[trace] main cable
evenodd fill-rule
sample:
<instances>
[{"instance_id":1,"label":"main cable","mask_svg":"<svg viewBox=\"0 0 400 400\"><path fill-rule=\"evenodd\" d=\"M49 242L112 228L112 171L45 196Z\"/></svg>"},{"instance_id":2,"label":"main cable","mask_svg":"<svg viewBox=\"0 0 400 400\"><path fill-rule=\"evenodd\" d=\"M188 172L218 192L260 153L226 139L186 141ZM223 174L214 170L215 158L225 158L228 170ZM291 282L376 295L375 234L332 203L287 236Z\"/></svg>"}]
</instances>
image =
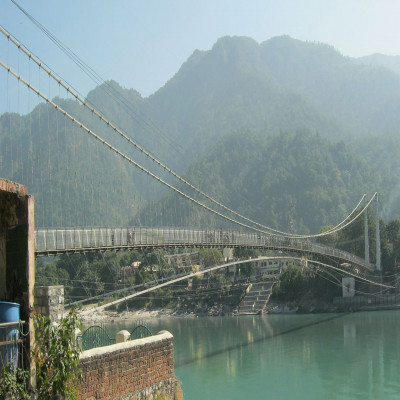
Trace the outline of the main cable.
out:
<instances>
[{"instance_id":1,"label":"main cable","mask_svg":"<svg viewBox=\"0 0 400 400\"><path fill-rule=\"evenodd\" d=\"M14 5L35 25L65 54L92 80L104 90L108 94L121 104L129 114L133 118L138 122L147 126L150 130L154 130L161 134L162 137L167 141L170 146L180 147L181 146L170 138L153 123L150 124L144 117L140 115L140 111L135 114L133 104L123 96L97 73L94 69L87 64L67 46L31 15L14 0L11 0ZM183 148L180 149L180 154L184 156ZM102 88L104 84L105 88Z\"/></svg>"},{"instance_id":2,"label":"main cable","mask_svg":"<svg viewBox=\"0 0 400 400\"><path fill-rule=\"evenodd\" d=\"M123 132L83 99L74 91L68 86L48 68L42 62L37 59L20 43L9 33L5 29L0 26L0 31L15 45L21 50L52 78L79 102L93 113L116 133L117 133L155 163L180 181L188 186L193 190L221 208L246 221L267 230L265 231L251 227L246 224L241 225L256 231L272 235L277 234L292 238L314 238L328 235L336 232L349 224L342 226L355 211L364 199L366 195L364 194L359 202L350 214L348 214L344 220L334 227L322 233L317 234L305 235L292 234L287 232L280 231L264 225L250 219L231 209L213 198L194 186L189 182L159 160L130 138ZM232 219L228 219L235 223L240 222ZM352 219L350 223L354 221L360 214L356 218ZM220 212L218 215L223 216ZM363 212L366 207L364 207Z\"/></svg>"},{"instance_id":3,"label":"main cable","mask_svg":"<svg viewBox=\"0 0 400 400\"><path fill-rule=\"evenodd\" d=\"M271 234L271 233L260 230L229 217L221 213L198 201L175 187L142 166L113 146L71 115L65 110L59 106L25 80L8 66L1 61L0 60L0 65L13 75L25 85L57 110L70 119L70 120L111 150L136 167L151 177L183 197L200 206L210 212L233 223L254 231L266 234Z\"/></svg>"}]
</instances>

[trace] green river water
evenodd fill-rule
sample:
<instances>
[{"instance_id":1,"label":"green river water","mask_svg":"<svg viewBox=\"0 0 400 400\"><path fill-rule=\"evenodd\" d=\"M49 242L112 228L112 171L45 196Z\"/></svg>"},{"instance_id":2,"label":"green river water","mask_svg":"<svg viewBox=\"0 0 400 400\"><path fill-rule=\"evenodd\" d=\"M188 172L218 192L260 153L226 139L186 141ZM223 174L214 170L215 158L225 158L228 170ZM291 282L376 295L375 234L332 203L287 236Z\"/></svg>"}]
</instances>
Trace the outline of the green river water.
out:
<instances>
[{"instance_id":1,"label":"green river water","mask_svg":"<svg viewBox=\"0 0 400 400\"><path fill-rule=\"evenodd\" d=\"M369 399L378 400L400 399L400 310L343 314L291 315L275 315L236 317L173 318L145 321L154 333L166 329L174 335L175 357L175 371L182 384L185 400L243 399ZM107 325L113 333L121 329L130 329L130 322Z\"/></svg>"}]
</instances>

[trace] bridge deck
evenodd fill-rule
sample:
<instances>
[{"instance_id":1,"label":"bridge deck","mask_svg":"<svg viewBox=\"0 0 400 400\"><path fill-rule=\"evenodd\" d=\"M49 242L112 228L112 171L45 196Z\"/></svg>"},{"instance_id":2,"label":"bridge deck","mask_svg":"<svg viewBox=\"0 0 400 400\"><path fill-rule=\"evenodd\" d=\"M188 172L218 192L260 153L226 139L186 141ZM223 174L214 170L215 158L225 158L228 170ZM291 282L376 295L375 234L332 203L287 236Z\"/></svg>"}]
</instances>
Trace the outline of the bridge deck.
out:
<instances>
[{"instance_id":1,"label":"bridge deck","mask_svg":"<svg viewBox=\"0 0 400 400\"><path fill-rule=\"evenodd\" d=\"M57 254L71 252L84 252L97 250L130 249L144 247L230 247L245 247L319 254L336 258L344 261L374 271L374 265L365 263L363 259L344 251L317 243L307 239L293 239L285 237L235 231L209 230L197 230L169 228L128 227L120 228L97 228L42 229L35 231L35 255Z\"/></svg>"}]
</instances>

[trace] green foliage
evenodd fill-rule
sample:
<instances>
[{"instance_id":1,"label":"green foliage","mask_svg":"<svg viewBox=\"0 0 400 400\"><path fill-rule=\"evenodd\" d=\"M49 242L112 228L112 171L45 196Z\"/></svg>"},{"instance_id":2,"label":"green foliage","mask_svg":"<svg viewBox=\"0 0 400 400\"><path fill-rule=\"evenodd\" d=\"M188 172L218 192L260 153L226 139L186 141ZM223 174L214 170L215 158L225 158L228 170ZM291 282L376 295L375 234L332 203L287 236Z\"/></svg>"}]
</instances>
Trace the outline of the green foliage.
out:
<instances>
[{"instance_id":1,"label":"green foliage","mask_svg":"<svg viewBox=\"0 0 400 400\"><path fill-rule=\"evenodd\" d=\"M301 214L306 203L323 218L317 225L332 223L333 216L354 202L364 190L365 183L393 198L390 218L400 216L396 190L399 180L397 157L399 153L399 79L387 69L359 65L356 61L343 56L330 46L303 42L286 37L275 38L259 44L248 38L226 37L219 40L210 51L195 52L169 82L155 94L144 100L135 90L124 89L115 82L107 82L90 92L87 97L90 103L102 110L126 132L135 132L142 145L179 172L188 170L191 181L243 211L279 226L287 227L287 216L283 215L287 202L296 199L297 227L311 230L317 226L311 214ZM171 195L157 203L164 189L95 141L47 104L40 104L27 116L8 113L0 116L0 137L1 175L26 185L35 197L36 226L68 226L124 224L135 217L138 224L180 225L184 223L207 222L209 227L221 224L214 217L209 220L190 206ZM119 149L126 144L111 132L93 115L75 102L58 98L56 102ZM297 132L300 128L331 140L343 139L354 144L351 153L347 143L323 143L317 138L311 147L301 134L297 140L284 138L268 147L251 139L248 131L255 132L264 138L279 132ZM179 143L183 157L179 156L162 140L159 131L139 122L108 95L110 87L142 113L157 122L157 127L170 135L169 143ZM240 129L243 143L226 136ZM135 158L145 166L149 161L140 155ZM359 191L352 196L348 193L351 186ZM371 176L366 166L371 166L376 176ZM299 185L305 185L304 193L299 193ZM142 213L136 213L147 204L148 208ZM178 211L185 213L183 218L177 216ZM373 133L368 139L366 132Z\"/></svg>"},{"instance_id":2,"label":"green foliage","mask_svg":"<svg viewBox=\"0 0 400 400\"><path fill-rule=\"evenodd\" d=\"M225 276L218 271L214 271L210 274L208 283L210 288L222 288L225 284L226 286L226 280Z\"/></svg>"},{"instance_id":3,"label":"green foliage","mask_svg":"<svg viewBox=\"0 0 400 400\"><path fill-rule=\"evenodd\" d=\"M243 213L264 224L284 231L288 230L289 211L292 207L295 231L304 233L317 232L321 226L340 220L354 205L363 193L376 189L375 182L379 181L377 174L367 164L364 160L342 142L332 143L319 135L306 130L293 132L285 132L269 137L256 136L243 131L227 136L211 149L207 156L202 158L189 169L187 176L189 181L194 182L208 193L215 194L216 198L233 209ZM218 225L228 228L237 228L226 221L209 214L193 205L187 205L187 212L177 214L180 219L177 223L183 226L214 227ZM170 209L185 207L174 195L159 201L160 214L167 216ZM153 216L152 223L166 224L170 222L167 218ZM147 208L143 213L150 213Z\"/></svg>"},{"instance_id":4,"label":"green foliage","mask_svg":"<svg viewBox=\"0 0 400 400\"><path fill-rule=\"evenodd\" d=\"M397 272L400 265L400 219L390 221L387 225L383 220L380 221L381 235L381 250L383 273L385 275L392 275Z\"/></svg>"},{"instance_id":5,"label":"green foliage","mask_svg":"<svg viewBox=\"0 0 400 400\"><path fill-rule=\"evenodd\" d=\"M2 374L0 378L0 400L25 400L30 398L29 394L27 389L29 376L29 372L19 368L15 369L11 362L7 367L3 369Z\"/></svg>"},{"instance_id":6,"label":"green foliage","mask_svg":"<svg viewBox=\"0 0 400 400\"><path fill-rule=\"evenodd\" d=\"M141 267L145 267L147 266L152 267L156 267L161 268L166 266L166 263L164 259L164 255L166 254L165 250L157 249L155 250L144 250L142 254L141 261Z\"/></svg>"},{"instance_id":7,"label":"green foliage","mask_svg":"<svg viewBox=\"0 0 400 400\"><path fill-rule=\"evenodd\" d=\"M144 271L140 271L138 269L135 273L135 284L138 285L139 285L145 282L145 275Z\"/></svg>"},{"instance_id":8,"label":"green foliage","mask_svg":"<svg viewBox=\"0 0 400 400\"><path fill-rule=\"evenodd\" d=\"M29 115L5 114L0 117L0 154L2 158L1 175L27 186L35 198L35 227L108 225L122 224L132 216L132 199L122 196L122 188L132 194L136 192L132 170L125 162L81 130L49 105L40 104ZM58 99L59 104L83 123L110 139L110 136L91 113L72 101Z\"/></svg>"},{"instance_id":9,"label":"green foliage","mask_svg":"<svg viewBox=\"0 0 400 400\"><path fill-rule=\"evenodd\" d=\"M171 80L154 95L144 99L134 90L123 89L115 82L107 82L89 93L88 101L102 110L126 132L135 132L142 145L179 172L187 171L189 180L228 205L257 220L285 230L288 225L287 206L293 202L297 231L317 231L320 227L338 220L365 191L382 191L389 205L387 218L397 218L400 214L398 187L400 174L397 160L400 149L399 128L399 79L391 72L381 68L365 66L341 55L330 46L303 42L286 37L274 38L260 45L250 38L226 37L219 40L210 51L194 53ZM182 199L168 193L158 202L163 193L163 189L99 143L94 141L48 104L40 104L27 116L8 113L0 116L0 141L1 175L26 185L35 197L36 226L68 226L126 224L128 220L147 225L221 227L224 222L213 216L208 216ZM125 145L120 138L111 133L96 117L75 102L58 98L57 102L86 125L118 148ZM184 157L178 156L165 143L157 130L148 129L108 95L110 87L157 123L158 128L171 135L169 142L179 143ZM145 166L149 161L139 155L137 160ZM338 137L346 142L335 143Z\"/></svg>"},{"instance_id":10,"label":"green foliage","mask_svg":"<svg viewBox=\"0 0 400 400\"><path fill-rule=\"evenodd\" d=\"M205 267L210 267L217 264L222 260L222 256L221 252L217 249L211 248L204 248L199 250L199 262Z\"/></svg>"},{"instance_id":11,"label":"green foliage","mask_svg":"<svg viewBox=\"0 0 400 400\"><path fill-rule=\"evenodd\" d=\"M35 270L35 285L39 286L65 285L69 281L69 273L64 269L59 267L54 263L47 264L40 264Z\"/></svg>"},{"instance_id":12,"label":"green foliage","mask_svg":"<svg viewBox=\"0 0 400 400\"><path fill-rule=\"evenodd\" d=\"M176 304L177 300L177 299L174 294L174 291L169 288L162 288L152 293L152 305L156 307L162 307L170 306L170 307Z\"/></svg>"},{"instance_id":13,"label":"green foliage","mask_svg":"<svg viewBox=\"0 0 400 400\"><path fill-rule=\"evenodd\" d=\"M194 276L192 279L192 289L193 291L197 291L200 288L201 284L201 278L197 276Z\"/></svg>"},{"instance_id":14,"label":"green foliage","mask_svg":"<svg viewBox=\"0 0 400 400\"><path fill-rule=\"evenodd\" d=\"M281 298L288 300L292 300L299 299L304 292L305 288L305 280L300 268L296 265L290 264L284 268L282 273L281 273L279 285L276 292Z\"/></svg>"},{"instance_id":15,"label":"green foliage","mask_svg":"<svg viewBox=\"0 0 400 400\"><path fill-rule=\"evenodd\" d=\"M241 248L238 247L234 248L234 257L238 259L246 259L258 257L259 254L260 256L260 252L258 250L250 248Z\"/></svg>"},{"instance_id":16,"label":"green foliage","mask_svg":"<svg viewBox=\"0 0 400 400\"><path fill-rule=\"evenodd\" d=\"M306 282L309 292L315 299L324 301L325 302L332 302L333 297L338 297L342 295L342 290L341 283L342 273L333 273L329 271L320 270L318 274L313 277L308 278L307 282Z\"/></svg>"},{"instance_id":17,"label":"green foliage","mask_svg":"<svg viewBox=\"0 0 400 400\"><path fill-rule=\"evenodd\" d=\"M99 295L123 288L127 285L137 285L172 275L175 271L168 266L164 258L166 251L159 249L152 250L140 250L113 252L61 255L56 260L56 262L46 263L42 261L37 262L36 277L40 284L63 284L65 288L66 303ZM121 275L121 267L130 266L133 261L140 262L140 267L135 271L134 276Z\"/></svg>"},{"instance_id":18,"label":"green foliage","mask_svg":"<svg viewBox=\"0 0 400 400\"><path fill-rule=\"evenodd\" d=\"M103 294L105 290L110 291L120 288L121 271L121 267L129 265L134 261L140 261L143 254L136 251L124 252L112 252L64 255L60 256L55 263L39 265L36 272L36 276L39 281L48 282L54 284L65 284L65 296L68 303L71 299L75 300L86 297L90 297Z\"/></svg>"},{"instance_id":19,"label":"green foliage","mask_svg":"<svg viewBox=\"0 0 400 400\"><path fill-rule=\"evenodd\" d=\"M339 233L337 232L331 234L326 236L322 236L318 238L318 241L323 244L326 245L330 246L335 247L339 239ZM331 225L326 225L328 226L324 226L320 229L319 233L323 233L333 228L333 226Z\"/></svg>"},{"instance_id":20,"label":"green foliage","mask_svg":"<svg viewBox=\"0 0 400 400\"><path fill-rule=\"evenodd\" d=\"M250 278L253 273L255 269L255 266L253 262L248 262L240 265L241 275L242 273L245 277Z\"/></svg>"},{"instance_id":21,"label":"green foliage","mask_svg":"<svg viewBox=\"0 0 400 400\"><path fill-rule=\"evenodd\" d=\"M400 263L400 220L396 219L387 223L381 219L379 220L380 230L381 262L384 275L391 275L396 272L397 267ZM318 238L319 242L347 251L362 258L365 256L364 241L364 219L363 216L344 229L336 233L323 237ZM369 251L371 263L376 263L376 219L373 212L369 210L368 216ZM330 227L322 227L321 232L326 230Z\"/></svg>"},{"instance_id":22,"label":"green foliage","mask_svg":"<svg viewBox=\"0 0 400 400\"><path fill-rule=\"evenodd\" d=\"M79 355L80 351L79 346L75 345L74 340L76 327L81 328L80 317L78 313L73 309L69 313L61 322L59 325L52 324L49 318L38 314L35 315L36 342L32 352L32 356L36 366L36 378L38 398L45 400L54 398L54 396L59 395L67 399L78 399L76 389L76 384L79 380L81 376L81 371L79 367Z\"/></svg>"}]
</instances>

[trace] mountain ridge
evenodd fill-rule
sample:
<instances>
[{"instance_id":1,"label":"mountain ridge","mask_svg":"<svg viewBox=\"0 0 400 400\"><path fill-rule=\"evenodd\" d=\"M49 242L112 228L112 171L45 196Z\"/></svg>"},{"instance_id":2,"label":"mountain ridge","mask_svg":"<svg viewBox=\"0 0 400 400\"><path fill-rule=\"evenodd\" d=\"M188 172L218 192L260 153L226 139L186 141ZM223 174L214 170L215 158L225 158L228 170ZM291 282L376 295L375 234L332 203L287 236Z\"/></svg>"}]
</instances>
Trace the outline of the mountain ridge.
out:
<instances>
[{"instance_id":1,"label":"mountain ridge","mask_svg":"<svg viewBox=\"0 0 400 400\"><path fill-rule=\"evenodd\" d=\"M355 60L343 56L331 46L301 41L284 36L259 43L247 37L224 37L218 40L210 50L194 52L169 81L151 96L144 98L136 90L123 88L115 81L106 82L89 93L86 100L100 109L130 137L180 174L190 176L201 186L207 175L201 172L201 162L218 146L223 159L217 160L230 165L229 154L224 147L230 148L228 137L234 132L250 132L263 140L288 133L292 135L303 132L323 138L333 145L343 141L355 158L361 155L367 165L374 165L370 177L387 163L393 166L385 169L391 175L368 183L390 195L390 187L398 187L398 167L394 158L389 160L376 155L376 146L366 151L362 144L363 140L373 144L369 137L389 137L384 146L390 146L390 135L399 135L400 77L384 68L359 65ZM89 220L101 225L112 215L118 214L116 209L104 216L95 216L107 209L106 198L111 196L122 215L118 220L122 223L132 218L137 211L148 203L165 202L165 188L121 160L117 161L93 146L91 139L60 140L61 135L76 137L76 128L69 123L60 124L55 110L42 103L29 116L3 115L0 121L0 155L4 161L0 166L2 175L33 188L33 194L43 189L44 175L58 195L52 216L46 214L50 200L41 200L38 226L52 226L63 223L58 216L62 208L69 209L69 203L63 197L66 185L85 188L84 194L77 192L70 195L94 206ZM162 168L158 167L76 103L60 99L67 111L74 111L82 121L138 163L163 178L170 179ZM40 139L39 156L18 157L18 169L11 154L6 154L6 149L13 148L13 154L26 154L24 135L31 131ZM225 177L231 173L222 167L220 176L214 176L215 181L220 183L209 188L215 193L219 187L225 197L235 195L232 188L224 184ZM256 179L248 174L248 179L232 180L248 193L249 187L245 187ZM283 213L278 200L270 200L275 216ZM289 168L283 157L269 167L281 169ZM306 230L316 225L310 214L307 221L298 221ZM321 178L320 193L330 193L329 182ZM256 204L246 203L255 211L262 212L261 197ZM239 176L245 174L249 166L242 162L243 171L236 171ZM200 170L198 175L191 173L194 164ZM11 119L15 130L13 135L8 127ZM349 207L349 199L341 201L342 207ZM93 151L92 162L96 165L90 166L90 155L87 151ZM293 175L297 170L287 169L286 175ZM283 224L281 216L275 218L275 223ZM352 185L361 185L356 175ZM57 174L48 170L57 165ZM290 193L284 193L288 202L291 197ZM247 155L247 163L252 164L253 160ZM60 161L73 164L59 166ZM245 204L238 204L245 213ZM76 148L76 143L83 147L81 151ZM117 180L113 175L122 172ZM72 223L79 223L81 217ZM89 205L81 208L89 210ZM325 141L321 146L327 148Z\"/></svg>"}]
</instances>

